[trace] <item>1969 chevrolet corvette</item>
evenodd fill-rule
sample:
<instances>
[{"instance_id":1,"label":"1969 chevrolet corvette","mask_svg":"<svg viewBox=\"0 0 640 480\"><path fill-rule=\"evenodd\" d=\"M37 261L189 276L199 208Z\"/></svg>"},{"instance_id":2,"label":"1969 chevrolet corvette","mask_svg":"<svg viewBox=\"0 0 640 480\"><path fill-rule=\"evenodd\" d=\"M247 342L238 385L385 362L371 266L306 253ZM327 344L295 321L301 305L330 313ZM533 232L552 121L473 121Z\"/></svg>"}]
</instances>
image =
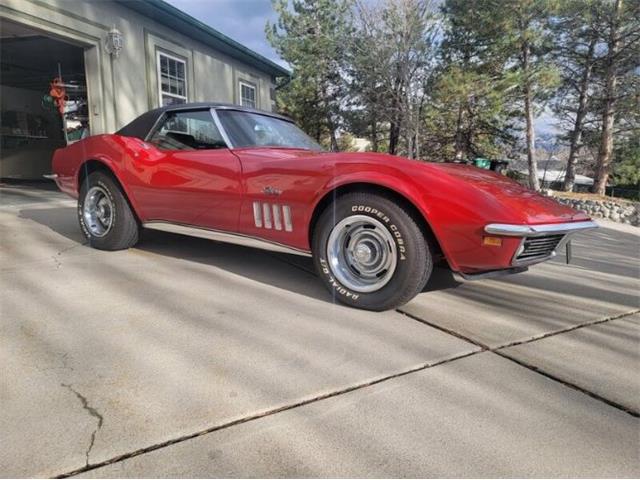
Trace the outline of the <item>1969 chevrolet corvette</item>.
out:
<instances>
[{"instance_id":1,"label":"1969 chevrolet corvette","mask_svg":"<svg viewBox=\"0 0 640 480\"><path fill-rule=\"evenodd\" d=\"M204 103L169 106L149 111L114 134L92 136L54 152L53 171L59 189L78 199L78 216L81 229L92 247L107 250L126 249L136 244L142 228L163 230L312 256L319 276L336 298L349 305L372 310L390 309L408 302L425 287L435 262L441 262L468 279L524 271L528 266L552 258L574 233L596 227L589 217L538 194L499 174L465 165L425 163L378 153L327 153L284 116L230 105Z\"/></svg>"}]
</instances>

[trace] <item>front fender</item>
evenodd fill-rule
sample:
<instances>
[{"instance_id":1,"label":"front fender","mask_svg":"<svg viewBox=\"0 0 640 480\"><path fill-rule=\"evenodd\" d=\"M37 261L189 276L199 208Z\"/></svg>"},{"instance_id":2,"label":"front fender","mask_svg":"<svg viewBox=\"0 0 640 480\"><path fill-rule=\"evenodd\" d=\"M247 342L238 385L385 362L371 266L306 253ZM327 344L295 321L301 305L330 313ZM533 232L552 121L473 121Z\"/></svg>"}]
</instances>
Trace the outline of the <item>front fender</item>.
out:
<instances>
[{"instance_id":1,"label":"front fender","mask_svg":"<svg viewBox=\"0 0 640 480\"><path fill-rule=\"evenodd\" d=\"M432 221L430 217L433 209L429 196L425 194L425 189L418 181L405 173L390 167L388 172L352 172L333 176L324 187L322 191L314 200L312 211L316 211L319 205L328 195L340 188L359 184L376 186L393 192L402 197L414 206L418 211L435 236L445 257L453 269L457 270L458 266L454 257L450 256L448 245L441 238L441 228Z\"/></svg>"}]
</instances>

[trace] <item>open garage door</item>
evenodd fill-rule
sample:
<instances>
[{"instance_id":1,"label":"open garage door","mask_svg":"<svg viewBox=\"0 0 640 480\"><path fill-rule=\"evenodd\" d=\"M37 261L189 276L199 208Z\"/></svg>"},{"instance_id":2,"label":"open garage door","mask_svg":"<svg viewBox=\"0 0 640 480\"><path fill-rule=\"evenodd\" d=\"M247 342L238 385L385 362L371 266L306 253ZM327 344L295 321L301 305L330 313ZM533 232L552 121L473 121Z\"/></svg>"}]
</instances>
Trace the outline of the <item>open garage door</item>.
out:
<instances>
[{"instance_id":1,"label":"open garage door","mask_svg":"<svg viewBox=\"0 0 640 480\"><path fill-rule=\"evenodd\" d=\"M1 141L0 178L39 179L51 171L51 159L54 150L89 134L86 81L83 48L45 35L22 25L2 19L1 23L0 60L0 111L1 121L0 137Z\"/></svg>"}]
</instances>

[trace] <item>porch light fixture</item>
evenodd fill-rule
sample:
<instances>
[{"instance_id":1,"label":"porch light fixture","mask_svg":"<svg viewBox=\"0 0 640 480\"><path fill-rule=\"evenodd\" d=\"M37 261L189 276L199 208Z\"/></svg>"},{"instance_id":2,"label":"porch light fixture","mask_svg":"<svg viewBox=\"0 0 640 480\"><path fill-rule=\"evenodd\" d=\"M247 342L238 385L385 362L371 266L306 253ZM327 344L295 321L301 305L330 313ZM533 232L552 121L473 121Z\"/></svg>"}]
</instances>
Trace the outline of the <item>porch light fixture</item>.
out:
<instances>
[{"instance_id":1,"label":"porch light fixture","mask_svg":"<svg viewBox=\"0 0 640 480\"><path fill-rule=\"evenodd\" d=\"M105 45L106 52L117 58L123 48L123 37L122 33L118 30L114 26L107 34Z\"/></svg>"}]
</instances>

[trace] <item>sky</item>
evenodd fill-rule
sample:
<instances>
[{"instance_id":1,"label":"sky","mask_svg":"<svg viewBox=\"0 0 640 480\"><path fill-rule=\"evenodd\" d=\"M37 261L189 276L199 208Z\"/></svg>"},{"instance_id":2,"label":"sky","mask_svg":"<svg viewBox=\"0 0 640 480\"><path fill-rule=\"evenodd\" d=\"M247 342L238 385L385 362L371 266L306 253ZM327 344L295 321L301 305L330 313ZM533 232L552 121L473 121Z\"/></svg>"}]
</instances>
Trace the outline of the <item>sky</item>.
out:
<instances>
[{"instance_id":1,"label":"sky","mask_svg":"<svg viewBox=\"0 0 640 480\"><path fill-rule=\"evenodd\" d=\"M264 31L267 21L274 23L278 20L270 0L164 0L169 3L238 42L286 68L290 68L277 54L268 42ZM554 125L555 121L551 112L545 111L535 121L536 134L556 134L557 130Z\"/></svg>"},{"instance_id":2,"label":"sky","mask_svg":"<svg viewBox=\"0 0 640 480\"><path fill-rule=\"evenodd\" d=\"M277 19L270 0L165 0L169 3L238 42L286 68L286 63L280 59L267 40L264 31L266 22L270 20L273 24Z\"/></svg>"}]
</instances>

